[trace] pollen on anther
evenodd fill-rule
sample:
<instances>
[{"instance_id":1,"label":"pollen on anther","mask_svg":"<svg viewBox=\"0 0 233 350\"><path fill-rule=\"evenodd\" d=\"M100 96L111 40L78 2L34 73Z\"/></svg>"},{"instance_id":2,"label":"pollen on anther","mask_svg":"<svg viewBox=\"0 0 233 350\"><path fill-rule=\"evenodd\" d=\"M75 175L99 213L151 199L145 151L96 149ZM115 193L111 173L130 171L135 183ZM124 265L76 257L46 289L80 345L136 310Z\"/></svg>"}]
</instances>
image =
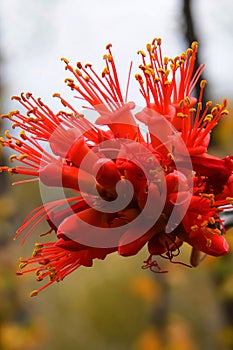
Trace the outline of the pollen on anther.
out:
<instances>
[{"instance_id":1,"label":"pollen on anther","mask_svg":"<svg viewBox=\"0 0 233 350\"><path fill-rule=\"evenodd\" d=\"M140 54L144 57L146 57L146 53L144 51L140 50L138 50L137 54Z\"/></svg>"},{"instance_id":2,"label":"pollen on anther","mask_svg":"<svg viewBox=\"0 0 233 350\"><path fill-rule=\"evenodd\" d=\"M13 154L9 156L9 161L12 162L13 162L13 160L17 158L17 155L15 154Z\"/></svg>"},{"instance_id":3,"label":"pollen on anther","mask_svg":"<svg viewBox=\"0 0 233 350\"><path fill-rule=\"evenodd\" d=\"M206 86L207 82L206 80L202 80L200 83L200 86L202 89Z\"/></svg>"},{"instance_id":4,"label":"pollen on anther","mask_svg":"<svg viewBox=\"0 0 233 350\"><path fill-rule=\"evenodd\" d=\"M10 139L12 138L10 134L9 135L9 130L5 130L5 133L4 133L7 138Z\"/></svg>"},{"instance_id":5,"label":"pollen on anther","mask_svg":"<svg viewBox=\"0 0 233 350\"><path fill-rule=\"evenodd\" d=\"M33 297L38 295L38 290L34 290L30 292L30 297Z\"/></svg>"},{"instance_id":6,"label":"pollen on anther","mask_svg":"<svg viewBox=\"0 0 233 350\"><path fill-rule=\"evenodd\" d=\"M63 57L61 57L61 61L63 61L68 65L69 64L69 60L67 58Z\"/></svg>"}]
</instances>

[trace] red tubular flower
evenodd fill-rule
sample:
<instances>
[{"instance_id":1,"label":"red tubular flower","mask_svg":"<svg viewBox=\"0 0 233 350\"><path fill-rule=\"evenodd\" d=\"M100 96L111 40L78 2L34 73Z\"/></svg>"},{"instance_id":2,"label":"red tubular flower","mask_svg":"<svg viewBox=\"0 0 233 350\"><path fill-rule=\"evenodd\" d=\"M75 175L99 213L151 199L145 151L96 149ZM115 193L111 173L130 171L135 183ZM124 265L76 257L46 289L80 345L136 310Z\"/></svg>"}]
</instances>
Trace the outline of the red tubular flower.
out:
<instances>
[{"instance_id":1,"label":"red tubular flower","mask_svg":"<svg viewBox=\"0 0 233 350\"><path fill-rule=\"evenodd\" d=\"M90 63L84 65L79 61L75 69L64 57L65 69L73 75L64 81L86 105L97 113L96 122L92 123L70 103L57 93L53 94L67 110L54 113L40 98L35 99L31 93L14 96L26 113L16 110L1 117L9 119L13 129L20 129L19 135L5 131L5 137L0 138L1 145L14 151L8 160L18 163L13 167L4 165L0 167L0 172L28 175L29 179L18 182L39 181L42 193L58 188L58 198L45 203L31 212L17 231L16 238L24 235L22 244L42 221L48 222L49 230L43 235L54 232L54 242L36 243L32 256L27 259L21 258L17 275L34 272L38 281L49 279L45 285L30 294L34 296L51 284L62 280L80 266L92 267L94 258L104 260L107 255L117 251L122 256L136 255L146 244L150 255L142 267L157 272L164 272L152 257L158 255L173 262L191 266L176 259L185 241L193 248L190 263L193 267L199 264L197 251L216 256L227 254L229 247L225 238L226 229L221 214L233 207L233 155L220 159L207 153L211 131L226 113L227 100L213 107L210 100L203 106L202 97L206 81L201 81L199 98L192 97L193 90L205 66L194 69L198 47L195 41L188 50L173 58L163 56L161 39L157 38L145 47L147 52L139 51L142 61L139 67L142 73L135 76L146 105L135 114L135 102L127 100L132 64L129 73L125 96L122 92L110 43L106 48L107 52L104 56L105 66L101 75L97 74ZM138 124L138 120L146 125L146 133ZM67 196L64 187L71 190Z\"/></svg>"}]
</instances>

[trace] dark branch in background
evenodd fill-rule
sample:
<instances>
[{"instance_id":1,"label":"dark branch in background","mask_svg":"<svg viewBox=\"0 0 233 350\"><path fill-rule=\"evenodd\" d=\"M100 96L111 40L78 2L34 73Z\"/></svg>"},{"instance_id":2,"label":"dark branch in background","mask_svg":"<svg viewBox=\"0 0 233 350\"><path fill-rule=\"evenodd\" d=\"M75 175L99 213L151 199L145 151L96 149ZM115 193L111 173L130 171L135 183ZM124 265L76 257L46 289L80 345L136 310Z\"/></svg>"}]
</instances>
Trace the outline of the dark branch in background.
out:
<instances>
[{"instance_id":1,"label":"dark branch in background","mask_svg":"<svg viewBox=\"0 0 233 350\"><path fill-rule=\"evenodd\" d=\"M194 41L201 43L196 32L195 24L193 20L192 11L192 4L193 4L192 0L183 0L183 8L184 28L184 32L185 38L189 45ZM225 262L221 263L226 265L224 270L220 270L220 272L215 270L213 271L212 276L217 288L221 289L224 284L226 280L232 272L232 268L229 268L230 265L232 267L231 262L229 264L230 257L228 256L224 258ZM225 324L226 328L232 329L233 325L233 298L226 299L222 297L221 302L222 309L225 317ZM228 211L223 213L221 217L225 221L225 225L226 229L230 229L233 225L233 210ZM203 101L204 103L209 100L208 85L206 85L204 92ZM200 65L199 58L200 51L202 47L202 44L197 56L196 65L196 69ZM197 96L199 95L199 83L195 91ZM223 274L222 271L225 271L226 269L229 270L228 273ZM233 341L231 337L231 349L233 345ZM203 80L203 74L201 78Z\"/></svg>"},{"instance_id":2,"label":"dark branch in background","mask_svg":"<svg viewBox=\"0 0 233 350\"><path fill-rule=\"evenodd\" d=\"M191 45L193 41L198 41L198 43L202 43L196 31L195 23L194 23L192 11L192 4L193 4L192 0L183 0L183 24L184 36L186 41L189 46ZM209 100L208 95L209 97L208 88L208 84L205 88L203 96L203 101L204 103ZM202 77L199 80L197 86L196 85L195 92L196 96L198 96L200 91L200 81L206 78L204 76L202 73ZM196 60L195 65L195 69L199 68L200 62L200 53L201 49L199 46L199 49Z\"/></svg>"},{"instance_id":3,"label":"dark branch in background","mask_svg":"<svg viewBox=\"0 0 233 350\"><path fill-rule=\"evenodd\" d=\"M196 31L195 24L193 19L192 10L192 4L193 4L192 0L183 0L183 15L184 21L183 19L184 35L186 40L189 45L194 41L198 41L200 44L200 40ZM233 227L233 211L229 211L227 214L223 214L222 217L226 222L226 229ZM206 101L210 100L209 96L208 83L205 88L203 96L203 99L204 105ZM197 57L195 66L196 70L200 64L200 60L199 57L202 46L201 44ZM199 84L202 79L205 79L202 73L202 76L200 80L197 85L195 93L198 97L200 88L199 89ZM214 146L214 133L213 133L210 146Z\"/></svg>"}]
</instances>

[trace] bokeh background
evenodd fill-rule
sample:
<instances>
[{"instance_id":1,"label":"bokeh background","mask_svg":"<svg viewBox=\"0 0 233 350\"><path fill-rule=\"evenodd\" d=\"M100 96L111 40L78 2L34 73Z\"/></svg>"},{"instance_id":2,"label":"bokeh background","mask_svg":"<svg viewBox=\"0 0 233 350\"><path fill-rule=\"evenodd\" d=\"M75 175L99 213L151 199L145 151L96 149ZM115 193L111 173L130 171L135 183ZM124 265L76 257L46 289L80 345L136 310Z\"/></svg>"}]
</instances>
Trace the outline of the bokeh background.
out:
<instances>
[{"instance_id":1,"label":"bokeh background","mask_svg":"<svg viewBox=\"0 0 233 350\"><path fill-rule=\"evenodd\" d=\"M30 210L41 203L38 186L33 183L12 187L10 179L1 174L0 183L0 350L63 350L196 350L200 349L223 350L233 349L233 253L218 259L206 258L198 268L190 269L183 266L160 263L170 270L168 274L156 275L140 268L147 255L145 249L137 257L123 258L116 255L109 256L105 261L96 261L93 269L84 268L77 271L60 283L52 286L37 298L29 299L28 292L37 287L34 276L15 277L18 257L30 255L35 237L30 238L24 247L20 247L20 242L13 242L14 232ZM229 0L148 0L144 2L137 0L120 0L116 1L98 0L0 0L0 86L1 114L20 107L9 96L29 91L42 98L57 110L61 108L51 97L54 92L60 92L67 97L71 97L63 81L66 75L60 56L68 57L74 64L77 60L92 62L99 71L104 66L101 57L107 43L112 42L121 80L125 84L130 61L134 59L134 72L138 64L136 53L155 37L162 37L165 54L174 56L185 50L192 40L198 40L200 44L199 61L206 63L205 77L208 81L206 100L210 98L216 102L225 97L229 98L229 107L232 116L233 88L232 60L233 54L233 2ZM214 134L212 153L225 156L233 150L233 118L225 117ZM140 97L132 82L130 98L140 102ZM182 258L188 260L190 252L188 246ZM233 250L232 232L228 231L228 239ZM1 164L8 159L1 151ZM9 126L1 124L2 130Z\"/></svg>"}]
</instances>

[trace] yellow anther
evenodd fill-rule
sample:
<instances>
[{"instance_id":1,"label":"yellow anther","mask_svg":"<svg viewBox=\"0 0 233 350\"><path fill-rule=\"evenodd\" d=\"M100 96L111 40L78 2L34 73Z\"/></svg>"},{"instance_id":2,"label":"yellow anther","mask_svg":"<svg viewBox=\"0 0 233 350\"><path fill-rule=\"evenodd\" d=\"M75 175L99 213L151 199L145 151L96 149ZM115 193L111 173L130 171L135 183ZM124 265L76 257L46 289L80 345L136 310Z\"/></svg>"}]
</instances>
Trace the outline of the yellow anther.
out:
<instances>
[{"instance_id":1,"label":"yellow anther","mask_svg":"<svg viewBox=\"0 0 233 350\"><path fill-rule=\"evenodd\" d=\"M30 292L30 297L33 297L38 295L38 290L34 290Z\"/></svg>"},{"instance_id":2,"label":"yellow anther","mask_svg":"<svg viewBox=\"0 0 233 350\"><path fill-rule=\"evenodd\" d=\"M188 116L188 115L181 112L180 112L176 114L178 115L177 116L181 118L186 118L187 120Z\"/></svg>"},{"instance_id":3,"label":"yellow anther","mask_svg":"<svg viewBox=\"0 0 233 350\"><path fill-rule=\"evenodd\" d=\"M217 228L215 228L214 231L215 234L221 235L222 234L221 230L220 230Z\"/></svg>"},{"instance_id":4,"label":"yellow anther","mask_svg":"<svg viewBox=\"0 0 233 350\"><path fill-rule=\"evenodd\" d=\"M54 280L56 276L56 272L55 271L51 271L49 275L50 279L50 280Z\"/></svg>"},{"instance_id":5,"label":"yellow anther","mask_svg":"<svg viewBox=\"0 0 233 350\"><path fill-rule=\"evenodd\" d=\"M195 41L191 44L191 49L195 52L199 51L198 50L198 43L199 42Z\"/></svg>"},{"instance_id":6,"label":"yellow anther","mask_svg":"<svg viewBox=\"0 0 233 350\"><path fill-rule=\"evenodd\" d=\"M54 93L52 96L52 97L56 97L61 98L60 93Z\"/></svg>"},{"instance_id":7,"label":"yellow anther","mask_svg":"<svg viewBox=\"0 0 233 350\"><path fill-rule=\"evenodd\" d=\"M35 243L35 247L39 248L43 248L43 243L37 243L39 242Z\"/></svg>"},{"instance_id":8,"label":"yellow anther","mask_svg":"<svg viewBox=\"0 0 233 350\"><path fill-rule=\"evenodd\" d=\"M63 61L68 65L69 64L69 60L67 58L63 57L61 57L61 61Z\"/></svg>"},{"instance_id":9,"label":"yellow anther","mask_svg":"<svg viewBox=\"0 0 233 350\"><path fill-rule=\"evenodd\" d=\"M14 100L21 101L21 98L18 96L13 96L12 95L11 100Z\"/></svg>"},{"instance_id":10,"label":"yellow anther","mask_svg":"<svg viewBox=\"0 0 233 350\"><path fill-rule=\"evenodd\" d=\"M80 69L76 68L75 71L75 72L78 76L82 76L82 73Z\"/></svg>"},{"instance_id":11,"label":"yellow anther","mask_svg":"<svg viewBox=\"0 0 233 350\"><path fill-rule=\"evenodd\" d=\"M164 65L168 65L169 61L169 57L165 56L164 59Z\"/></svg>"},{"instance_id":12,"label":"yellow anther","mask_svg":"<svg viewBox=\"0 0 233 350\"><path fill-rule=\"evenodd\" d=\"M212 243L212 240L211 239L207 239L206 243L206 247L209 247L207 248L211 247Z\"/></svg>"},{"instance_id":13,"label":"yellow anther","mask_svg":"<svg viewBox=\"0 0 233 350\"><path fill-rule=\"evenodd\" d=\"M165 75L165 70L163 68L159 68L158 71L159 72Z\"/></svg>"},{"instance_id":14,"label":"yellow anther","mask_svg":"<svg viewBox=\"0 0 233 350\"><path fill-rule=\"evenodd\" d=\"M211 114L210 114L206 115L206 117L204 119L205 122L211 122L213 119L213 115Z\"/></svg>"},{"instance_id":15,"label":"yellow anther","mask_svg":"<svg viewBox=\"0 0 233 350\"><path fill-rule=\"evenodd\" d=\"M180 61L183 63L185 61L186 57L186 52L182 52L180 56Z\"/></svg>"},{"instance_id":16,"label":"yellow anther","mask_svg":"<svg viewBox=\"0 0 233 350\"><path fill-rule=\"evenodd\" d=\"M28 155L26 154L20 154L19 159L20 160L22 160L28 157Z\"/></svg>"},{"instance_id":17,"label":"yellow anther","mask_svg":"<svg viewBox=\"0 0 233 350\"><path fill-rule=\"evenodd\" d=\"M181 100L179 103L179 107L182 108L184 107L184 100Z\"/></svg>"},{"instance_id":18,"label":"yellow anther","mask_svg":"<svg viewBox=\"0 0 233 350\"><path fill-rule=\"evenodd\" d=\"M176 64L172 63L170 65L171 70L174 71L175 71L175 65Z\"/></svg>"},{"instance_id":19,"label":"yellow anther","mask_svg":"<svg viewBox=\"0 0 233 350\"><path fill-rule=\"evenodd\" d=\"M110 73L108 68L106 67L105 67L102 72L102 74L105 74L103 75L108 74Z\"/></svg>"},{"instance_id":20,"label":"yellow anther","mask_svg":"<svg viewBox=\"0 0 233 350\"><path fill-rule=\"evenodd\" d=\"M202 89L206 86L207 82L206 80L202 80L200 83L200 88L202 88Z\"/></svg>"},{"instance_id":21,"label":"yellow anther","mask_svg":"<svg viewBox=\"0 0 233 350\"><path fill-rule=\"evenodd\" d=\"M12 129L16 129L14 128L18 127L22 125L19 123L13 123L12 125Z\"/></svg>"},{"instance_id":22,"label":"yellow anther","mask_svg":"<svg viewBox=\"0 0 233 350\"><path fill-rule=\"evenodd\" d=\"M221 115L229 115L229 111L226 109L224 109L221 113Z\"/></svg>"},{"instance_id":23,"label":"yellow anther","mask_svg":"<svg viewBox=\"0 0 233 350\"><path fill-rule=\"evenodd\" d=\"M149 42L146 46L147 51L150 52L152 51L151 43L150 45Z\"/></svg>"},{"instance_id":24,"label":"yellow anther","mask_svg":"<svg viewBox=\"0 0 233 350\"><path fill-rule=\"evenodd\" d=\"M26 262L22 262L19 264L19 268L22 269L27 266L28 263Z\"/></svg>"},{"instance_id":25,"label":"yellow anther","mask_svg":"<svg viewBox=\"0 0 233 350\"><path fill-rule=\"evenodd\" d=\"M5 145L5 141L3 137L0 137L0 143L3 147Z\"/></svg>"},{"instance_id":26,"label":"yellow anther","mask_svg":"<svg viewBox=\"0 0 233 350\"><path fill-rule=\"evenodd\" d=\"M2 114L1 117L2 119L9 118L10 118L11 114L10 116L10 112L9 114Z\"/></svg>"},{"instance_id":27,"label":"yellow anther","mask_svg":"<svg viewBox=\"0 0 233 350\"><path fill-rule=\"evenodd\" d=\"M138 74L135 74L136 81L137 80L141 82L143 82L143 79L141 75L137 73Z\"/></svg>"},{"instance_id":28,"label":"yellow anther","mask_svg":"<svg viewBox=\"0 0 233 350\"><path fill-rule=\"evenodd\" d=\"M189 109L190 113L195 113L196 112L196 108L193 107Z\"/></svg>"},{"instance_id":29,"label":"yellow anther","mask_svg":"<svg viewBox=\"0 0 233 350\"><path fill-rule=\"evenodd\" d=\"M233 197L226 197L226 200L228 203L233 205Z\"/></svg>"},{"instance_id":30,"label":"yellow anther","mask_svg":"<svg viewBox=\"0 0 233 350\"><path fill-rule=\"evenodd\" d=\"M38 276L36 278L37 281L42 281L43 279L43 274L38 274Z\"/></svg>"},{"instance_id":31,"label":"yellow anther","mask_svg":"<svg viewBox=\"0 0 233 350\"><path fill-rule=\"evenodd\" d=\"M191 225L191 230L193 231L197 231L198 230L198 226L197 225L193 225L192 227Z\"/></svg>"},{"instance_id":32,"label":"yellow anther","mask_svg":"<svg viewBox=\"0 0 233 350\"><path fill-rule=\"evenodd\" d=\"M92 64L88 62L85 64L85 68L89 68L92 67Z\"/></svg>"},{"instance_id":33,"label":"yellow anther","mask_svg":"<svg viewBox=\"0 0 233 350\"><path fill-rule=\"evenodd\" d=\"M110 54L108 55L107 56L108 62L112 62L113 60L113 58L111 54Z\"/></svg>"},{"instance_id":34,"label":"yellow anther","mask_svg":"<svg viewBox=\"0 0 233 350\"><path fill-rule=\"evenodd\" d=\"M171 83L171 81L167 80L164 82L165 87L166 85L170 85Z\"/></svg>"},{"instance_id":35,"label":"yellow anther","mask_svg":"<svg viewBox=\"0 0 233 350\"><path fill-rule=\"evenodd\" d=\"M201 224L201 226L202 228L207 226L208 225L208 221L206 220L204 220Z\"/></svg>"},{"instance_id":36,"label":"yellow anther","mask_svg":"<svg viewBox=\"0 0 233 350\"><path fill-rule=\"evenodd\" d=\"M70 78L67 78L63 81L66 83L70 82L68 83L74 83L74 80ZM53 96L54 96L54 95L53 94ZM59 97L60 97L60 96L59 95Z\"/></svg>"},{"instance_id":37,"label":"yellow anther","mask_svg":"<svg viewBox=\"0 0 233 350\"><path fill-rule=\"evenodd\" d=\"M192 49L190 48L189 47L186 51L187 56L188 55L191 55L192 53Z\"/></svg>"},{"instance_id":38,"label":"yellow anther","mask_svg":"<svg viewBox=\"0 0 233 350\"><path fill-rule=\"evenodd\" d=\"M41 251L41 249L37 248L33 250L32 256L34 257L38 255Z\"/></svg>"},{"instance_id":39,"label":"yellow anther","mask_svg":"<svg viewBox=\"0 0 233 350\"><path fill-rule=\"evenodd\" d=\"M209 217L209 219L208 220L211 225L214 225L215 224L215 220L214 217Z\"/></svg>"},{"instance_id":40,"label":"yellow anther","mask_svg":"<svg viewBox=\"0 0 233 350\"><path fill-rule=\"evenodd\" d=\"M10 139L12 138L10 134L9 135L9 130L5 130L5 133L4 133L7 138Z\"/></svg>"},{"instance_id":41,"label":"yellow anther","mask_svg":"<svg viewBox=\"0 0 233 350\"><path fill-rule=\"evenodd\" d=\"M144 57L146 57L146 53L142 50L138 50L137 54L140 54Z\"/></svg>"},{"instance_id":42,"label":"yellow anther","mask_svg":"<svg viewBox=\"0 0 233 350\"><path fill-rule=\"evenodd\" d=\"M9 161L12 162L13 162L14 159L17 159L17 155L15 154L11 154L13 155L9 156Z\"/></svg>"},{"instance_id":43,"label":"yellow anther","mask_svg":"<svg viewBox=\"0 0 233 350\"><path fill-rule=\"evenodd\" d=\"M145 75L151 76L154 72L150 69L145 69L144 72Z\"/></svg>"},{"instance_id":44,"label":"yellow anther","mask_svg":"<svg viewBox=\"0 0 233 350\"><path fill-rule=\"evenodd\" d=\"M202 220L202 215L200 214L198 214L197 218L198 220Z\"/></svg>"},{"instance_id":45,"label":"yellow anther","mask_svg":"<svg viewBox=\"0 0 233 350\"><path fill-rule=\"evenodd\" d=\"M21 147L22 145L22 141L20 140L16 140L15 143L17 146Z\"/></svg>"},{"instance_id":46,"label":"yellow anther","mask_svg":"<svg viewBox=\"0 0 233 350\"><path fill-rule=\"evenodd\" d=\"M211 114L216 114L218 111L216 106L211 109Z\"/></svg>"},{"instance_id":47,"label":"yellow anther","mask_svg":"<svg viewBox=\"0 0 233 350\"><path fill-rule=\"evenodd\" d=\"M24 130L21 130L20 133L20 137L24 140L28 139L27 138Z\"/></svg>"},{"instance_id":48,"label":"yellow anther","mask_svg":"<svg viewBox=\"0 0 233 350\"><path fill-rule=\"evenodd\" d=\"M213 103L212 101L207 101L206 103L206 107L211 107Z\"/></svg>"},{"instance_id":49,"label":"yellow anther","mask_svg":"<svg viewBox=\"0 0 233 350\"><path fill-rule=\"evenodd\" d=\"M190 99L187 95L184 100L185 100L186 104L188 105L192 104L191 103Z\"/></svg>"},{"instance_id":50,"label":"yellow anther","mask_svg":"<svg viewBox=\"0 0 233 350\"><path fill-rule=\"evenodd\" d=\"M106 45L106 49L109 50L112 46L112 44L110 43Z\"/></svg>"},{"instance_id":51,"label":"yellow anther","mask_svg":"<svg viewBox=\"0 0 233 350\"><path fill-rule=\"evenodd\" d=\"M19 260L21 262L28 262L28 260L22 257L20 257Z\"/></svg>"},{"instance_id":52,"label":"yellow anther","mask_svg":"<svg viewBox=\"0 0 233 350\"><path fill-rule=\"evenodd\" d=\"M30 114L36 114L36 113L38 109L36 107L32 108L34 109L28 110L26 114L28 115L26 116L30 116ZM29 119L28 117L28 121L30 121L30 117ZM32 120L36 120L32 118L31 118Z\"/></svg>"},{"instance_id":53,"label":"yellow anther","mask_svg":"<svg viewBox=\"0 0 233 350\"><path fill-rule=\"evenodd\" d=\"M172 160L176 160L175 159L172 153L169 152L167 155L168 158Z\"/></svg>"},{"instance_id":54,"label":"yellow anther","mask_svg":"<svg viewBox=\"0 0 233 350\"><path fill-rule=\"evenodd\" d=\"M161 45L162 43L162 39L161 38L157 38L156 41L157 41L157 45Z\"/></svg>"},{"instance_id":55,"label":"yellow anther","mask_svg":"<svg viewBox=\"0 0 233 350\"><path fill-rule=\"evenodd\" d=\"M204 198L208 198L210 201L210 205L213 205L214 201L214 194L210 194L202 193L202 197Z\"/></svg>"},{"instance_id":56,"label":"yellow anther","mask_svg":"<svg viewBox=\"0 0 233 350\"><path fill-rule=\"evenodd\" d=\"M32 93L28 92L26 94L26 98L29 99L32 95Z\"/></svg>"}]
</instances>

